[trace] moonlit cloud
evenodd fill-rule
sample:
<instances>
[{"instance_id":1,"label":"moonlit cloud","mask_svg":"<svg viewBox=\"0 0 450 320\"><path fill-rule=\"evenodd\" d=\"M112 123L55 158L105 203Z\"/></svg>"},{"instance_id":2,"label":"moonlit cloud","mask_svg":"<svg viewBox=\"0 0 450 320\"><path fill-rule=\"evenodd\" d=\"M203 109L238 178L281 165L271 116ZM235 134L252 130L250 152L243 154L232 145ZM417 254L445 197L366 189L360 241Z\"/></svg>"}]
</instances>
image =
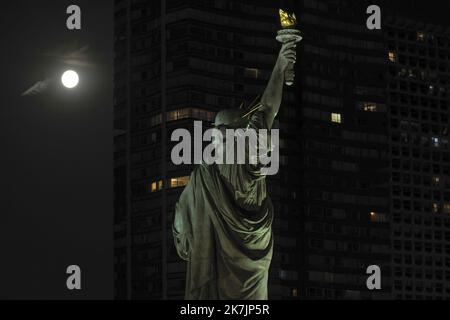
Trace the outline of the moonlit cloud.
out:
<instances>
[{"instance_id":1,"label":"moonlit cloud","mask_svg":"<svg viewBox=\"0 0 450 320\"><path fill-rule=\"evenodd\" d=\"M55 63L63 64L68 67L72 66L85 67L92 67L93 63L89 61L89 56L88 58L87 52L89 49L89 45L85 45L74 50L64 52L64 50L60 50L59 52L46 53L44 55L50 58L55 61ZM40 80L36 82L29 88L22 93L21 96L32 96L41 94L48 90L53 83L56 78L60 77L60 75L55 75L51 77L44 80Z\"/></svg>"},{"instance_id":2,"label":"moonlit cloud","mask_svg":"<svg viewBox=\"0 0 450 320\"><path fill-rule=\"evenodd\" d=\"M21 96L29 96L41 94L43 92L48 88L52 81L52 79L45 79L47 80L39 81L34 84L28 89L21 94Z\"/></svg>"}]
</instances>

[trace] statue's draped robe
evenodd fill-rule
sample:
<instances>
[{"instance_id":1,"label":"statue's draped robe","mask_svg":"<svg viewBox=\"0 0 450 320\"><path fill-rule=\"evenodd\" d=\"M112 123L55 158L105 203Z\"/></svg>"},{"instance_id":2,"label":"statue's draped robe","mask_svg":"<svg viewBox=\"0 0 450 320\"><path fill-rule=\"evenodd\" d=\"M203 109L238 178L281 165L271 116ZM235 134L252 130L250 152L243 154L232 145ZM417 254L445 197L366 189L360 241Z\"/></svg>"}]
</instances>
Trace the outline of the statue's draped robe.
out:
<instances>
[{"instance_id":1,"label":"statue's draped robe","mask_svg":"<svg viewBox=\"0 0 450 320\"><path fill-rule=\"evenodd\" d=\"M267 290L268 272L272 256L273 242L272 232L273 206L267 194L265 176L260 173L261 165L246 164L226 164L200 165L192 172L189 183L185 188L176 206L173 228L174 240L179 256L187 262L187 269L185 299L245 299L258 300L267 299ZM257 129L268 127L262 112L256 112L251 117L248 127Z\"/></svg>"}]
</instances>

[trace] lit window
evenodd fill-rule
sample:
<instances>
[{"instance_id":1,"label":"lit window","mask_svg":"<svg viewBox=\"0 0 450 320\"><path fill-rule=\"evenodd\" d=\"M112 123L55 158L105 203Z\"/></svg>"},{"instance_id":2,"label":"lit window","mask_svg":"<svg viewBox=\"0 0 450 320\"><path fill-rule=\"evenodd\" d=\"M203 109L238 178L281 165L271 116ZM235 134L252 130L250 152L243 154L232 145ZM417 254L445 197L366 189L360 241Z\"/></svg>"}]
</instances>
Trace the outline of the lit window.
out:
<instances>
[{"instance_id":1,"label":"lit window","mask_svg":"<svg viewBox=\"0 0 450 320\"><path fill-rule=\"evenodd\" d=\"M192 109L191 110L191 117L195 119L199 119L207 121L213 121L215 117L215 112L209 111L202 109L194 108Z\"/></svg>"},{"instance_id":2,"label":"lit window","mask_svg":"<svg viewBox=\"0 0 450 320\"><path fill-rule=\"evenodd\" d=\"M334 123L342 123L342 119L341 114L337 113L331 113L331 121Z\"/></svg>"},{"instance_id":3,"label":"lit window","mask_svg":"<svg viewBox=\"0 0 450 320\"><path fill-rule=\"evenodd\" d=\"M163 187L163 181L161 180L154 182L151 183L151 193L156 192L162 189Z\"/></svg>"},{"instance_id":4,"label":"lit window","mask_svg":"<svg viewBox=\"0 0 450 320\"><path fill-rule=\"evenodd\" d=\"M167 121L174 121L176 120L188 118L190 115L190 109L186 108L185 109L181 109L168 112L167 115Z\"/></svg>"},{"instance_id":5,"label":"lit window","mask_svg":"<svg viewBox=\"0 0 450 320\"><path fill-rule=\"evenodd\" d=\"M189 181L189 176L182 176L184 177L171 178L171 188L182 187L187 185Z\"/></svg>"},{"instance_id":6,"label":"lit window","mask_svg":"<svg viewBox=\"0 0 450 320\"><path fill-rule=\"evenodd\" d=\"M394 62L396 62L397 57L395 52L391 51L388 54L389 61Z\"/></svg>"},{"instance_id":7,"label":"lit window","mask_svg":"<svg viewBox=\"0 0 450 320\"><path fill-rule=\"evenodd\" d=\"M375 212L370 212L370 221L373 222L380 223L384 223L388 221L386 214L379 213Z\"/></svg>"},{"instance_id":8,"label":"lit window","mask_svg":"<svg viewBox=\"0 0 450 320\"><path fill-rule=\"evenodd\" d=\"M423 42L425 39L425 34L426 36L425 32L419 31L417 33L417 41L419 41Z\"/></svg>"},{"instance_id":9,"label":"lit window","mask_svg":"<svg viewBox=\"0 0 450 320\"><path fill-rule=\"evenodd\" d=\"M259 76L259 69L255 68L245 68L244 75L249 78L253 78L257 79Z\"/></svg>"},{"instance_id":10,"label":"lit window","mask_svg":"<svg viewBox=\"0 0 450 320\"><path fill-rule=\"evenodd\" d=\"M432 146L437 147L439 147L440 143L440 139L437 137L432 137L431 140L432 142Z\"/></svg>"},{"instance_id":11,"label":"lit window","mask_svg":"<svg viewBox=\"0 0 450 320\"><path fill-rule=\"evenodd\" d=\"M375 104L369 104L364 107L364 111L375 112L377 111L377 105Z\"/></svg>"},{"instance_id":12,"label":"lit window","mask_svg":"<svg viewBox=\"0 0 450 320\"><path fill-rule=\"evenodd\" d=\"M435 176L432 178L433 184L434 186L438 186L440 183L440 178L439 176Z\"/></svg>"},{"instance_id":13,"label":"lit window","mask_svg":"<svg viewBox=\"0 0 450 320\"><path fill-rule=\"evenodd\" d=\"M167 121L174 121L182 119L192 118L197 119L208 121L213 121L215 116L215 113L211 111L206 110L197 108L182 108L184 109L179 109L167 112ZM158 123L156 124L161 124L161 117L159 114Z\"/></svg>"},{"instance_id":14,"label":"lit window","mask_svg":"<svg viewBox=\"0 0 450 320\"><path fill-rule=\"evenodd\" d=\"M298 297L298 289L297 288L293 288L292 291L292 296L294 297Z\"/></svg>"}]
</instances>

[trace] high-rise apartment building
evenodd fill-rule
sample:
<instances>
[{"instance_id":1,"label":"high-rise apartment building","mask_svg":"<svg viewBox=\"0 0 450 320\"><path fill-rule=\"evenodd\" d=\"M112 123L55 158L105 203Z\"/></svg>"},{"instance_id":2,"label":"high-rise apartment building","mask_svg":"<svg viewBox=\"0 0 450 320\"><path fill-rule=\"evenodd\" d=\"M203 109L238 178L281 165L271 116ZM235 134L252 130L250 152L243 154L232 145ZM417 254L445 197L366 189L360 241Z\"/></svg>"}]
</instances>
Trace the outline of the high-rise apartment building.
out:
<instances>
[{"instance_id":1,"label":"high-rise apartment building","mask_svg":"<svg viewBox=\"0 0 450 320\"><path fill-rule=\"evenodd\" d=\"M450 71L448 62L450 58L450 36L449 29L404 19L393 19L388 22L388 27L385 33L387 42L387 57L389 61L388 84L389 124L389 143L391 162L391 191L393 276L393 297L400 299L433 299L450 297L450 171L449 132L449 95Z\"/></svg>"}]
</instances>

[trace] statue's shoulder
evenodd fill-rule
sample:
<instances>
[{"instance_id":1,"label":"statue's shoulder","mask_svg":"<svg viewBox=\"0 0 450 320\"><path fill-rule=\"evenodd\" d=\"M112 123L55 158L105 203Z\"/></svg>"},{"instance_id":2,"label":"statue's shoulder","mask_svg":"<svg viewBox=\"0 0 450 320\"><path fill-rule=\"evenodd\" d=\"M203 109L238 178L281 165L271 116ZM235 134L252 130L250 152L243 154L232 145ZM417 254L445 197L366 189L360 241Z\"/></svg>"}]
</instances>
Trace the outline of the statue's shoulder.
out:
<instances>
[{"instance_id":1,"label":"statue's shoulder","mask_svg":"<svg viewBox=\"0 0 450 320\"><path fill-rule=\"evenodd\" d=\"M209 164L203 163L195 166L191 174L191 179L197 176L198 175L210 174L214 172L216 169L216 165L214 164Z\"/></svg>"}]
</instances>

